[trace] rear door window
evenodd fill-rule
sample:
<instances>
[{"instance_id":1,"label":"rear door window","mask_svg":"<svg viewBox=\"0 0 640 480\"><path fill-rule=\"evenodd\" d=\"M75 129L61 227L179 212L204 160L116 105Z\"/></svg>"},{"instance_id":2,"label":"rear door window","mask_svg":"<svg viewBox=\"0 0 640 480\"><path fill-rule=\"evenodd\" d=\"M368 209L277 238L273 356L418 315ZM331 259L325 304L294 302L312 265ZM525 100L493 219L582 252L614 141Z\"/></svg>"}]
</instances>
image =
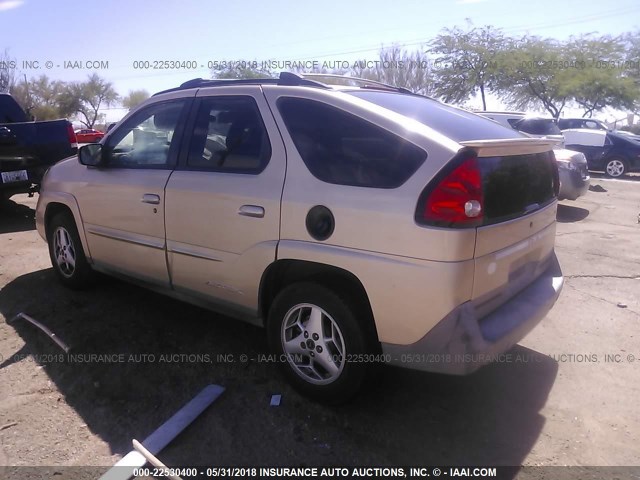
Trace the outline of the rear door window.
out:
<instances>
[{"instance_id":1,"label":"rear door window","mask_svg":"<svg viewBox=\"0 0 640 480\"><path fill-rule=\"evenodd\" d=\"M337 108L314 100L295 98L281 98L278 102L278 107L286 126L301 157L310 172L317 178L327 183L376 188L397 188L410 178L423 163L427 157L427 153L419 147L388 131L361 118Z\"/></svg>"},{"instance_id":2,"label":"rear door window","mask_svg":"<svg viewBox=\"0 0 640 480\"><path fill-rule=\"evenodd\" d=\"M257 105L254 99L248 96L214 96L204 98L199 105L195 126L191 140L187 165L187 169L253 174L260 173L266 166L271 156L270 142Z\"/></svg>"}]
</instances>

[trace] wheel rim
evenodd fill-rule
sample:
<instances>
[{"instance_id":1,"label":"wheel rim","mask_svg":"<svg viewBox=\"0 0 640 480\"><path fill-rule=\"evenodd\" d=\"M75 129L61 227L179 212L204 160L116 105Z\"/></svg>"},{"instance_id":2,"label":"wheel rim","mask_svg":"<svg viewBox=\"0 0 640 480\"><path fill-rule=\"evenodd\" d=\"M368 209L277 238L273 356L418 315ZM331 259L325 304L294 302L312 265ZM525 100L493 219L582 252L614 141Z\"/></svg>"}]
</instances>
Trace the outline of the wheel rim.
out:
<instances>
[{"instance_id":1,"label":"wheel rim","mask_svg":"<svg viewBox=\"0 0 640 480\"><path fill-rule=\"evenodd\" d=\"M331 383L339 377L345 367L345 345L342 333L337 323L328 313L318 306L311 304L298 304L288 311L282 324L281 334L282 346L289 364L297 374L309 383L320 385Z\"/></svg>"},{"instance_id":2,"label":"wheel rim","mask_svg":"<svg viewBox=\"0 0 640 480\"><path fill-rule=\"evenodd\" d=\"M606 167L606 171L610 176L615 177L621 176L624 172L624 165L622 161L618 160L612 160L610 161L609 161Z\"/></svg>"},{"instance_id":3,"label":"wheel rim","mask_svg":"<svg viewBox=\"0 0 640 480\"><path fill-rule=\"evenodd\" d=\"M67 278L69 278L75 273L76 257L76 252L71 235L69 234L68 230L60 226L55 229L53 235L53 241L54 255L57 267L61 274Z\"/></svg>"}]
</instances>

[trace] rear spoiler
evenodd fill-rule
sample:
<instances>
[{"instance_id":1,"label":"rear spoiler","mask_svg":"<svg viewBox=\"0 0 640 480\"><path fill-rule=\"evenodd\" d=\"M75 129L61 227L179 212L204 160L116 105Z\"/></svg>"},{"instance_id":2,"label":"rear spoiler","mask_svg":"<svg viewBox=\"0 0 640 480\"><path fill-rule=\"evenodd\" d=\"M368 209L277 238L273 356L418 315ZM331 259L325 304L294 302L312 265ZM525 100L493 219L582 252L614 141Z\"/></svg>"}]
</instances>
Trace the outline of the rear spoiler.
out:
<instances>
[{"instance_id":1,"label":"rear spoiler","mask_svg":"<svg viewBox=\"0 0 640 480\"><path fill-rule=\"evenodd\" d=\"M458 142L462 145L474 149L479 157L506 156L511 155L532 154L545 152L551 150L555 146L561 143L561 141L547 138L515 138L513 139L477 140Z\"/></svg>"}]
</instances>

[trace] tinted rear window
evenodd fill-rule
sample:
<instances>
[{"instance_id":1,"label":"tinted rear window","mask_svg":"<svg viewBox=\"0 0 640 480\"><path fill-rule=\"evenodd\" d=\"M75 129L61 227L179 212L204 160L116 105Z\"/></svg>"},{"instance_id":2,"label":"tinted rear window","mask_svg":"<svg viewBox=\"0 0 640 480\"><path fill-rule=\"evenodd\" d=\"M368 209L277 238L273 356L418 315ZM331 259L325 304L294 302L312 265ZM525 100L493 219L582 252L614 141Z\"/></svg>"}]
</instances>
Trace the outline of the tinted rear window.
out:
<instances>
[{"instance_id":1,"label":"tinted rear window","mask_svg":"<svg viewBox=\"0 0 640 480\"><path fill-rule=\"evenodd\" d=\"M439 102L422 96L391 92L369 91L349 91L348 93L418 121L426 125L456 142L508 138L521 138L520 134L484 117Z\"/></svg>"},{"instance_id":2,"label":"tinted rear window","mask_svg":"<svg viewBox=\"0 0 640 480\"><path fill-rule=\"evenodd\" d=\"M503 157L495 157L479 158L479 164L483 180L485 224L495 223L524 215L544 206L555 198L558 185L558 177L557 168L552 152L521 155Z\"/></svg>"},{"instance_id":3,"label":"tinted rear window","mask_svg":"<svg viewBox=\"0 0 640 480\"><path fill-rule=\"evenodd\" d=\"M417 171L427 157L426 152L417 146L386 130L361 118L329 105L316 101L298 98L281 98L278 102L278 107L286 126L301 157L310 172L317 178L328 183L377 188L395 188L401 185Z\"/></svg>"},{"instance_id":4,"label":"tinted rear window","mask_svg":"<svg viewBox=\"0 0 640 480\"><path fill-rule=\"evenodd\" d=\"M513 123L513 127L518 130L533 135L561 135L562 133L555 121L551 119L539 119L523 118Z\"/></svg>"}]
</instances>

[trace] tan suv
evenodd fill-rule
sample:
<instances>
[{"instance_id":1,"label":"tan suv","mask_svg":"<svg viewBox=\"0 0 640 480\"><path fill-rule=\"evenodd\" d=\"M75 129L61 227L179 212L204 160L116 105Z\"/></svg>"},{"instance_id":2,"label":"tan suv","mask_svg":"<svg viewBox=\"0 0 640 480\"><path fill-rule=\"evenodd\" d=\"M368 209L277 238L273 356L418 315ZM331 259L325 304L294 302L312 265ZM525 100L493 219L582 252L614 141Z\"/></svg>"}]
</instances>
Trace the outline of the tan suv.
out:
<instances>
[{"instance_id":1,"label":"tan suv","mask_svg":"<svg viewBox=\"0 0 640 480\"><path fill-rule=\"evenodd\" d=\"M37 229L48 242L52 263L61 282L75 289L87 286L95 270L119 276L170 295L266 327L270 346L289 380L304 393L329 402L344 401L357 391L371 362L383 362L422 370L458 374L470 373L513 346L544 317L557 298L564 281L554 253L558 176L549 140L524 137L482 117L403 90L358 79L333 86L289 73L277 79L222 81L194 80L152 97L128 115L97 144L83 146L78 155L51 167L44 180L37 208Z\"/></svg>"}]
</instances>

